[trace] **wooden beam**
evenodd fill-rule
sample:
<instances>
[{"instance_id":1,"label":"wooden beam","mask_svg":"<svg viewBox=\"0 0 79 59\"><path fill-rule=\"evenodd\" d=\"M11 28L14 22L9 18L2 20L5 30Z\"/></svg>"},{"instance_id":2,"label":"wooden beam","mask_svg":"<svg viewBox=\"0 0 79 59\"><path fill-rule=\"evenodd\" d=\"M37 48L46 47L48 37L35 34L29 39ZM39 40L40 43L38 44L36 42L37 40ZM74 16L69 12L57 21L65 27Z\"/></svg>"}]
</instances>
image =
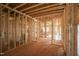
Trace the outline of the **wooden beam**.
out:
<instances>
[{"instance_id":1,"label":"wooden beam","mask_svg":"<svg viewBox=\"0 0 79 59\"><path fill-rule=\"evenodd\" d=\"M23 46L25 44L24 39L25 41L25 33L24 29L26 29L24 27L25 23L24 16L22 16L22 28L23 40Z\"/></svg>"},{"instance_id":2,"label":"wooden beam","mask_svg":"<svg viewBox=\"0 0 79 59\"><path fill-rule=\"evenodd\" d=\"M16 48L16 13L14 11L14 29L15 27L14 32L14 37L15 35L14 42L14 48Z\"/></svg>"},{"instance_id":3,"label":"wooden beam","mask_svg":"<svg viewBox=\"0 0 79 59\"><path fill-rule=\"evenodd\" d=\"M29 9L42 5L44 3L41 3L34 5L30 7L26 8L20 11L22 12Z\"/></svg>"},{"instance_id":4,"label":"wooden beam","mask_svg":"<svg viewBox=\"0 0 79 59\"><path fill-rule=\"evenodd\" d=\"M26 17L24 17L25 24L24 25L24 31L25 37L24 44L27 44L28 42L27 43L28 39L28 20L27 22L28 18Z\"/></svg>"},{"instance_id":5,"label":"wooden beam","mask_svg":"<svg viewBox=\"0 0 79 59\"><path fill-rule=\"evenodd\" d=\"M64 45L66 49L66 54L69 55L76 55L76 50L75 46L76 48L75 43L76 45L75 41L76 41L75 35L76 31L75 33L76 29L76 27L75 20L76 22L75 15L76 17L75 10L76 12L75 8L75 4L66 4L65 10L64 13L64 41L65 45Z\"/></svg>"},{"instance_id":6,"label":"wooden beam","mask_svg":"<svg viewBox=\"0 0 79 59\"><path fill-rule=\"evenodd\" d=\"M53 5L49 5L45 7L40 8L33 10L32 10L28 12L27 11L24 13L30 13L41 10L42 9L48 8L51 7L59 5L57 4L51 4Z\"/></svg>"},{"instance_id":7,"label":"wooden beam","mask_svg":"<svg viewBox=\"0 0 79 59\"><path fill-rule=\"evenodd\" d=\"M19 25L20 23L19 27L19 31L20 31L18 35L21 37L21 22L20 24L21 18L21 17L20 13L18 17L19 21ZM22 46L20 45L21 41L19 39L19 46Z\"/></svg>"},{"instance_id":8,"label":"wooden beam","mask_svg":"<svg viewBox=\"0 0 79 59\"><path fill-rule=\"evenodd\" d=\"M11 10L20 14L25 15L27 15L23 13L19 11L18 11L15 9L13 9L8 6L2 4L0 5Z\"/></svg>"},{"instance_id":9,"label":"wooden beam","mask_svg":"<svg viewBox=\"0 0 79 59\"><path fill-rule=\"evenodd\" d=\"M28 17L34 20L34 18L30 17L32 16L26 15L26 14L19 11L15 9L13 9L5 5L1 4L0 5L13 11L23 15Z\"/></svg>"},{"instance_id":10,"label":"wooden beam","mask_svg":"<svg viewBox=\"0 0 79 59\"><path fill-rule=\"evenodd\" d=\"M31 15L32 17L36 17L46 15L57 13L62 13L64 11L62 10L57 10L59 11L55 10L57 11L50 11L42 13Z\"/></svg>"},{"instance_id":11,"label":"wooden beam","mask_svg":"<svg viewBox=\"0 0 79 59\"><path fill-rule=\"evenodd\" d=\"M8 51L10 48L10 44L9 33L9 24L8 23L9 23L10 11L9 9L8 11L8 15L7 19L8 17L7 21L7 33L8 45Z\"/></svg>"},{"instance_id":12,"label":"wooden beam","mask_svg":"<svg viewBox=\"0 0 79 59\"><path fill-rule=\"evenodd\" d=\"M65 8L64 7L64 5L62 6L53 7L51 8L39 11L32 13L28 14L30 15L37 14L37 13L41 13L49 11L57 10Z\"/></svg>"},{"instance_id":13,"label":"wooden beam","mask_svg":"<svg viewBox=\"0 0 79 59\"><path fill-rule=\"evenodd\" d=\"M24 3L21 4L13 8L14 9L16 9L23 6L24 5L26 4Z\"/></svg>"},{"instance_id":14,"label":"wooden beam","mask_svg":"<svg viewBox=\"0 0 79 59\"><path fill-rule=\"evenodd\" d=\"M71 38L73 36L72 40L70 41L72 41L72 45L71 50L72 48L71 54L76 56L78 51L77 50L77 18L76 5L74 4L71 5L72 7L71 6L72 10L71 14L72 18L71 23L73 25L72 29Z\"/></svg>"},{"instance_id":15,"label":"wooden beam","mask_svg":"<svg viewBox=\"0 0 79 59\"><path fill-rule=\"evenodd\" d=\"M20 22L21 20L20 25L20 31L21 37L21 41L20 45L23 45L22 39L23 41L23 37L22 28L23 30L22 25L23 20L22 17L23 15L20 16Z\"/></svg>"},{"instance_id":16,"label":"wooden beam","mask_svg":"<svg viewBox=\"0 0 79 59\"><path fill-rule=\"evenodd\" d=\"M0 51L0 55L3 55L3 48L1 47L3 47L2 43L3 45L2 40L2 6L0 6L1 7L0 12L0 33L1 31L0 36L0 46L1 50Z\"/></svg>"},{"instance_id":17,"label":"wooden beam","mask_svg":"<svg viewBox=\"0 0 79 59\"><path fill-rule=\"evenodd\" d=\"M51 22L52 23L51 28L52 29L51 36L51 44L53 44L53 28L54 30L53 25L53 20L55 19L52 19Z\"/></svg>"},{"instance_id":18,"label":"wooden beam","mask_svg":"<svg viewBox=\"0 0 79 59\"><path fill-rule=\"evenodd\" d=\"M44 21L44 26L45 30L44 37L45 39L47 34L46 29L47 31L46 26L46 21ZM47 18L45 17L43 18L41 18L45 20Z\"/></svg>"}]
</instances>

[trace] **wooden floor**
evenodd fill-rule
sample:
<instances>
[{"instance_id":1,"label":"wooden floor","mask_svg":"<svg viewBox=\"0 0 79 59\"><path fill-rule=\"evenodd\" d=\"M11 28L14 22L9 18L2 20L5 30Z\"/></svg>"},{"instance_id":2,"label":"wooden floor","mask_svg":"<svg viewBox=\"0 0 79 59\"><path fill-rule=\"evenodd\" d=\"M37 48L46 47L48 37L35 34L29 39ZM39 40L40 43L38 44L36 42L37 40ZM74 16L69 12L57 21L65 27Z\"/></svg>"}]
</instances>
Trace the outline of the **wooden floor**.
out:
<instances>
[{"instance_id":1,"label":"wooden floor","mask_svg":"<svg viewBox=\"0 0 79 59\"><path fill-rule=\"evenodd\" d=\"M5 55L12 56L61 56L66 55L64 53L63 46L61 45L50 44L45 42L47 40L41 40L39 41L40 40L37 41L28 43L28 44L13 50L6 53L5 54Z\"/></svg>"}]
</instances>

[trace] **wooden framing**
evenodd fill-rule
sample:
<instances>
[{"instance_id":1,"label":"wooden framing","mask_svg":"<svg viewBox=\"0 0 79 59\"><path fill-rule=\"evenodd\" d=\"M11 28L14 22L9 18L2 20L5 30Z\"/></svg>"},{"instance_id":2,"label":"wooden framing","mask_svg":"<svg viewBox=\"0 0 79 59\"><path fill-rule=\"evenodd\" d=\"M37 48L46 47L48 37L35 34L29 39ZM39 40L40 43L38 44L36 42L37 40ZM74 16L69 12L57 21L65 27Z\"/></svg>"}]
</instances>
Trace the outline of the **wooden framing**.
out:
<instances>
[{"instance_id":1,"label":"wooden framing","mask_svg":"<svg viewBox=\"0 0 79 59\"><path fill-rule=\"evenodd\" d=\"M39 20L37 18L37 41L39 38Z\"/></svg>"},{"instance_id":2,"label":"wooden framing","mask_svg":"<svg viewBox=\"0 0 79 59\"><path fill-rule=\"evenodd\" d=\"M21 27L20 25L21 29L21 41L20 46L22 42L22 46L23 44L22 40L23 41L22 35L23 37L23 33L22 29L23 31L22 22L23 22L22 15L20 17L21 21L20 19L21 23Z\"/></svg>"},{"instance_id":3,"label":"wooden framing","mask_svg":"<svg viewBox=\"0 0 79 59\"><path fill-rule=\"evenodd\" d=\"M65 43L64 36L65 35L64 32L64 19L65 21L64 16L64 11L62 14L62 20L60 21L62 21L61 25L62 29L61 28L62 35L61 33L62 37L61 37L63 44L64 54L66 55Z\"/></svg>"},{"instance_id":4,"label":"wooden framing","mask_svg":"<svg viewBox=\"0 0 79 59\"><path fill-rule=\"evenodd\" d=\"M22 30L21 31L23 35L22 36L23 42L22 40L24 46L24 23L23 25L24 21L24 16L22 16L22 21L21 19L22 25Z\"/></svg>"},{"instance_id":5,"label":"wooden framing","mask_svg":"<svg viewBox=\"0 0 79 59\"><path fill-rule=\"evenodd\" d=\"M46 20L45 22L46 18L45 16L44 18L44 22L45 34L44 32L45 39L47 34L46 29Z\"/></svg>"},{"instance_id":6,"label":"wooden framing","mask_svg":"<svg viewBox=\"0 0 79 59\"><path fill-rule=\"evenodd\" d=\"M57 6L59 4L55 4L53 5L49 5L45 7L40 8L27 12L24 13L28 14L26 13L31 13L37 11L47 8Z\"/></svg>"},{"instance_id":7,"label":"wooden framing","mask_svg":"<svg viewBox=\"0 0 79 59\"><path fill-rule=\"evenodd\" d=\"M62 32L63 32L64 47L64 49L66 53L66 55L74 55L72 56L77 55L77 43L76 45L77 41L77 36L76 38L77 34L77 26L76 22L77 24L76 19L76 9L77 11L76 6L75 4L67 4L64 6L63 4L62 6L60 5L56 7L51 8L48 7L51 7L55 5L53 5L41 8L28 12L25 13L30 14L28 15L27 15L24 13L17 11L16 9L26 4L22 4L18 6L13 9L9 7L6 5L0 4L2 8L3 6L5 10L6 7L8 9L7 14L7 16L5 16L4 15L5 21L7 17L7 26L6 24L7 27L6 31L8 42L8 50L10 50L11 49L10 44L11 42L9 38L9 23L8 25L9 21L9 18L11 14L12 11L14 13L13 16L14 14L13 19L14 19L12 23L12 28L11 26L12 30L11 29L12 33L12 37L14 40L13 39L14 43L14 47L12 48L16 48L16 31L17 33L16 28L16 18L17 16L16 15L18 12L19 16L18 20L22 22L20 23L19 21L20 25L19 27L20 31L20 34L17 35L21 35L22 38L22 35L25 35L25 36L23 36L23 42L23 46L25 44L27 43L28 37L27 39L27 34L28 34L26 26L27 26L27 17L30 18L29 21L30 19L29 24L31 20L34 21L34 18L30 16L28 16L31 15L35 15L38 16L42 14L46 14L46 12L50 11L49 10L51 11L58 10L54 12L58 12L60 9L64 9L64 11L63 16L64 14L63 18L63 22L64 22L62 26L64 28ZM43 22L44 22L45 33L43 33L44 38L46 38L46 33L47 35L46 31L46 17L44 17L45 22L44 20ZM20 11L23 11L28 10L35 7L42 5L43 4L37 4L35 5L30 7L23 10ZM6 22L2 19L3 11L1 7L0 12L1 13L0 18L1 22L5 22L4 23ZM51 24L52 31L51 35L52 35L51 43L52 43L53 37L53 19L52 21L52 26ZM36 29L39 29L37 36L41 35L40 34L40 26L39 24L39 28ZM2 30L4 30L4 28L3 28L0 29L2 32L0 33L1 37L3 33L4 34ZM1 47L4 47L2 46L3 42L2 44L2 39L0 36L1 42ZM34 27L30 26L33 24L30 24L29 28L31 29ZM1 23L0 26L1 24L1 28L3 24L3 27L6 27L4 26L5 24ZM31 34L32 35L31 30L30 29L30 37L32 38ZM19 45L20 47L22 44L20 44L21 43L19 40ZM1 52L0 53L2 53L3 48L1 48ZM42 16L38 19L43 19ZM53 18L52 17L52 16L47 17L49 18L50 21L50 18L49 17ZM35 31L34 33L34 40L35 38ZM40 11L37 10L42 10L40 9L44 9L44 10ZM50 9L47 9L45 10L46 7L47 8L48 8ZM36 11L38 11L38 12L34 12ZM35 13L30 13L33 12ZM43 13L44 11L45 13ZM37 14L39 15L36 15ZM40 22L39 23L40 25ZM26 24L23 24L24 23ZM34 25L35 27L35 24ZM14 30L13 29L14 27ZM14 35L13 33L14 32ZM26 38L25 37L26 35Z\"/></svg>"},{"instance_id":8,"label":"wooden framing","mask_svg":"<svg viewBox=\"0 0 79 59\"><path fill-rule=\"evenodd\" d=\"M13 8L14 9L16 9L23 6L24 5L26 4L24 3L21 4Z\"/></svg>"},{"instance_id":9,"label":"wooden framing","mask_svg":"<svg viewBox=\"0 0 79 59\"><path fill-rule=\"evenodd\" d=\"M75 44L76 40L75 36L76 32L75 34L76 28L75 30L76 27L75 22L75 18L76 12L75 14L76 9L75 8L75 4L66 4L66 6L64 12L64 41L65 45L63 46L67 49L65 49L66 51L66 55L77 55L76 52L77 52L76 48L73 48L76 46L74 46L76 43ZM69 33L69 27L70 25L70 31L71 29L70 35L70 39L68 35ZM70 46L69 47L69 45L70 45Z\"/></svg>"},{"instance_id":10,"label":"wooden framing","mask_svg":"<svg viewBox=\"0 0 79 59\"><path fill-rule=\"evenodd\" d=\"M13 9L5 5L1 4L0 5L13 11L23 15L32 19L35 19L31 17L32 16L26 15L26 14L19 11L15 9Z\"/></svg>"},{"instance_id":11,"label":"wooden framing","mask_svg":"<svg viewBox=\"0 0 79 59\"><path fill-rule=\"evenodd\" d=\"M21 32L20 29L21 31L20 24L22 23L19 22L19 31ZM18 18L19 20L20 21L21 21L20 15L21 17L20 13L18 17L20 18ZM20 37L19 39L19 47L20 45ZM21 33L19 33L19 34L21 37Z\"/></svg>"},{"instance_id":12,"label":"wooden framing","mask_svg":"<svg viewBox=\"0 0 79 59\"><path fill-rule=\"evenodd\" d=\"M51 36L52 34L51 43L52 45L53 43L53 19L51 20L52 24L52 31ZM52 17L52 16L51 15L51 17Z\"/></svg>"},{"instance_id":13,"label":"wooden framing","mask_svg":"<svg viewBox=\"0 0 79 59\"><path fill-rule=\"evenodd\" d=\"M2 9L0 9L0 27L1 25L0 30L0 47L1 45L0 51L0 55L3 55L2 48L3 50L2 46L3 48L2 43L2 27L1 29L2 25L2 14L1 16L2 12ZM1 8L3 7L1 6L0 6Z\"/></svg>"},{"instance_id":14,"label":"wooden framing","mask_svg":"<svg viewBox=\"0 0 79 59\"><path fill-rule=\"evenodd\" d=\"M63 6L58 6L56 7L50 8L46 10L41 10L43 11L35 12L28 15L33 15L34 14L46 12L50 10L51 11L62 9L65 7Z\"/></svg>"},{"instance_id":15,"label":"wooden framing","mask_svg":"<svg viewBox=\"0 0 79 59\"><path fill-rule=\"evenodd\" d=\"M42 5L41 3L39 4L37 4L33 6L26 8L20 11L22 11L22 12L29 9Z\"/></svg>"},{"instance_id":16,"label":"wooden framing","mask_svg":"<svg viewBox=\"0 0 79 59\"><path fill-rule=\"evenodd\" d=\"M75 37L72 38L74 39L70 41L72 41L72 47L73 45L72 50L72 55L75 55L76 57L77 53L77 11L76 13L77 8L75 4L70 5L72 6L72 13L71 11L72 18L72 22L71 22L73 26L72 33L71 35Z\"/></svg>"},{"instance_id":17,"label":"wooden framing","mask_svg":"<svg viewBox=\"0 0 79 59\"><path fill-rule=\"evenodd\" d=\"M30 15L30 16L35 17L42 16L50 14L60 13L63 12L64 8L63 10L54 11L50 11L37 14Z\"/></svg>"},{"instance_id":18,"label":"wooden framing","mask_svg":"<svg viewBox=\"0 0 79 59\"><path fill-rule=\"evenodd\" d=\"M2 44L1 39L2 41L1 36L1 9L0 10L0 54L1 56ZM0 7L1 8L1 6Z\"/></svg>"},{"instance_id":19,"label":"wooden framing","mask_svg":"<svg viewBox=\"0 0 79 59\"><path fill-rule=\"evenodd\" d=\"M27 17L30 18L30 20L33 20L34 18L31 17L25 14L18 11L7 6L7 5L0 4L0 7L4 7L0 9L1 12L0 12L0 19L2 24L0 24L1 26L2 27L2 25L3 25L4 28L2 28L0 29L1 30L1 33L0 34L1 36L0 39L1 39L1 41L0 42L1 42L1 52L0 53L1 55L6 52L9 51L18 47L22 46L22 44L20 44L21 42L19 41L19 46L16 46L16 39L17 39L16 36L18 34L16 33L17 32L16 27L17 25L16 25L16 22L17 22L16 20L19 20L20 21L21 20L20 27L19 28L20 29L20 34L22 38L22 33L23 33L23 31L26 32L26 33L23 34L27 35L27 33L26 30L23 30L23 28L26 29L26 26L27 26ZM3 51L3 48L2 47L4 47L2 46L3 42L1 42L2 41L2 38L1 37L2 37L2 34L4 35L6 35L6 38L8 41L7 41L8 42L8 47L7 48L9 49L7 51ZM25 38L26 40L23 39L24 41L23 41L23 45L26 44L27 42L26 43L27 39ZM4 17L2 17L3 16L3 12L5 12L6 15ZM4 29L5 31L4 33L2 33L3 31L2 30ZM10 20L10 17L12 17L12 19ZM3 9L6 9L6 12ZM19 18L18 18L18 14L19 14ZM13 43L11 43L11 39ZM13 45L11 48L11 44ZM8 36L11 35L12 37ZM2 18L4 18L4 20ZM25 24L23 24L25 22ZM10 14L13 13L13 14ZM6 20L6 21L3 21ZM23 15L21 16L21 15ZM3 23L3 22L5 22ZM4 27L4 26L6 26ZM5 37L4 38L5 39ZM18 18L18 19L17 18ZM5 23L6 23L6 24ZM5 27L6 27L6 28ZM5 29L4 28L5 28ZM11 29L10 29L11 28ZM18 35L19 35L19 34ZM25 42L24 41L25 41Z\"/></svg>"},{"instance_id":20,"label":"wooden framing","mask_svg":"<svg viewBox=\"0 0 79 59\"><path fill-rule=\"evenodd\" d=\"M3 43L2 45L4 46L2 48L3 48L3 52L7 50L7 48L6 49L5 48L6 47L5 44L7 42L5 37L5 30L7 29L5 27L6 27L5 22L6 22L5 20L6 20L6 16L4 14L3 10L2 13L3 15L2 15L2 27L3 29L2 29L2 37L3 37L2 42ZM5 50L4 49L5 49Z\"/></svg>"},{"instance_id":21,"label":"wooden framing","mask_svg":"<svg viewBox=\"0 0 79 59\"><path fill-rule=\"evenodd\" d=\"M36 25L35 22L36 21L32 22L34 26L34 30L32 26L32 30L34 31L34 34L33 33L32 36L34 35L34 38L33 38L35 42L36 39L35 34L36 29L35 28Z\"/></svg>"},{"instance_id":22,"label":"wooden framing","mask_svg":"<svg viewBox=\"0 0 79 59\"><path fill-rule=\"evenodd\" d=\"M16 13L14 11L14 26L15 30L14 28L15 32L14 30L15 34L14 32L15 37L14 42L14 48L16 48Z\"/></svg>"},{"instance_id":23,"label":"wooden framing","mask_svg":"<svg viewBox=\"0 0 79 59\"><path fill-rule=\"evenodd\" d=\"M8 21L7 19L8 23L8 43L10 47L9 49L15 48L14 47L14 38L15 40L14 33L14 17L12 16L15 16L10 13L13 11L9 10L8 11ZM9 18L12 17L11 22L10 22ZM12 38L11 39L9 35L11 35ZM10 27L11 27L11 28L10 29Z\"/></svg>"},{"instance_id":24,"label":"wooden framing","mask_svg":"<svg viewBox=\"0 0 79 59\"><path fill-rule=\"evenodd\" d=\"M1 48L1 53L3 53L3 27L2 27L3 24L2 19L3 21L2 15L1 16L1 28L2 26L1 30L2 31L1 34L1 43L2 41L1 45L2 49ZM2 14L3 14L3 11L2 10L4 9L1 9L1 14ZM3 7L2 6L2 8L3 8Z\"/></svg>"},{"instance_id":25,"label":"wooden framing","mask_svg":"<svg viewBox=\"0 0 79 59\"><path fill-rule=\"evenodd\" d=\"M10 16L10 10L8 10L8 14L7 21L7 33L8 45L8 51L10 48L10 41L8 37L8 27L9 29L8 24L8 20Z\"/></svg>"},{"instance_id":26,"label":"wooden framing","mask_svg":"<svg viewBox=\"0 0 79 59\"><path fill-rule=\"evenodd\" d=\"M28 26L26 25L28 25L27 21L27 17L24 16L24 35L25 35L24 39L24 43L27 44L28 36L28 32L27 29L28 31Z\"/></svg>"},{"instance_id":27,"label":"wooden framing","mask_svg":"<svg viewBox=\"0 0 79 59\"><path fill-rule=\"evenodd\" d=\"M15 9L13 9L5 5L1 4L0 5L8 9L18 13L23 15L27 15L23 13L18 11Z\"/></svg>"},{"instance_id":28,"label":"wooden framing","mask_svg":"<svg viewBox=\"0 0 79 59\"><path fill-rule=\"evenodd\" d=\"M38 20L38 28L39 26L38 31L38 38L40 38L40 23L39 18L37 18Z\"/></svg>"}]
</instances>

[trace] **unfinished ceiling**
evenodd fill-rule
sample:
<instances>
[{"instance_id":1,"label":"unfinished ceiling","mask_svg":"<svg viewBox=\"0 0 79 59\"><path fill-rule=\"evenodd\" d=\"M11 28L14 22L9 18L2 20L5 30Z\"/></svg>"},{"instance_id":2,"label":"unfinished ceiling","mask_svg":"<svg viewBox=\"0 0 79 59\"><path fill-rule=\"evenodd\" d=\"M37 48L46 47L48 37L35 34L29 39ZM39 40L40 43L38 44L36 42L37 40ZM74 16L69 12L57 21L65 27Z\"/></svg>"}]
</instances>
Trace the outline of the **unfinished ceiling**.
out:
<instances>
[{"instance_id":1,"label":"unfinished ceiling","mask_svg":"<svg viewBox=\"0 0 79 59\"><path fill-rule=\"evenodd\" d=\"M7 3L4 5L6 5L21 12L26 13L28 15L32 16L32 17L44 15L54 13L58 12L56 13L61 12L63 12L65 5L65 3ZM76 5L79 7L79 4Z\"/></svg>"}]
</instances>

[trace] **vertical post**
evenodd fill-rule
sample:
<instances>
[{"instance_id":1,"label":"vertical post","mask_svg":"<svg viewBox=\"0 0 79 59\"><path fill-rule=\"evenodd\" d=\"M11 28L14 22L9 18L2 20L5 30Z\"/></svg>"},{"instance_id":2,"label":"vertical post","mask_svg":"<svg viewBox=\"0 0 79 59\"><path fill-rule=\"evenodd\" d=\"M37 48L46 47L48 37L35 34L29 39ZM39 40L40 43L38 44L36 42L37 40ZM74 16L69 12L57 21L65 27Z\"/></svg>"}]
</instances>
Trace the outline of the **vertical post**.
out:
<instances>
[{"instance_id":1,"label":"vertical post","mask_svg":"<svg viewBox=\"0 0 79 59\"><path fill-rule=\"evenodd\" d=\"M19 19L18 17L19 23L19 31L21 30L20 25L21 27L20 20L20 13L19 15ZM20 40L21 34L20 31L18 35L19 35L19 47L20 45Z\"/></svg>"},{"instance_id":2,"label":"vertical post","mask_svg":"<svg viewBox=\"0 0 79 59\"><path fill-rule=\"evenodd\" d=\"M24 33L24 43L25 45L26 35L27 35L26 31L27 29L26 28L27 24L26 26L26 19L27 21L26 16L23 16L23 20L24 26L23 24L24 27L24 31L23 29Z\"/></svg>"},{"instance_id":3,"label":"vertical post","mask_svg":"<svg viewBox=\"0 0 79 59\"><path fill-rule=\"evenodd\" d=\"M52 18L51 23L52 21L51 27L52 31L51 36L52 34L51 43L52 45L53 43L53 20L51 15L51 20Z\"/></svg>"},{"instance_id":4,"label":"vertical post","mask_svg":"<svg viewBox=\"0 0 79 59\"><path fill-rule=\"evenodd\" d=\"M16 48L16 13L14 11L14 31L15 29L14 34L14 38L15 36L14 41L14 48Z\"/></svg>"},{"instance_id":5,"label":"vertical post","mask_svg":"<svg viewBox=\"0 0 79 59\"><path fill-rule=\"evenodd\" d=\"M24 16L22 16L22 27L23 39L23 44L24 46L24 42L25 36L24 27L25 21L24 20Z\"/></svg>"},{"instance_id":6,"label":"vertical post","mask_svg":"<svg viewBox=\"0 0 79 59\"><path fill-rule=\"evenodd\" d=\"M38 40L40 37L40 20L38 18Z\"/></svg>"},{"instance_id":7,"label":"vertical post","mask_svg":"<svg viewBox=\"0 0 79 59\"><path fill-rule=\"evenodd\" d=\"M0 51L0 55L4 54L3 53L2 49L3 50L2 46L3 48L2 43L2 6L0 6L1 7L0 12L0 44L1 48Z\"/></svg>"},{"instance_id":8,"label":"vertical post","mask_svg":"<svg viewBox=\"0 0 79 59\"><path fill-rule=\"evenodd\" d=\"M36 41L38 38L38 31L39 25L38 27L39 22L38 24L38 20L39 19L35 18L37 20L36 25L36 35L37 33Z\"/></svg>"},{"instance_id":9,"label":"vertical post","mask_svg":"<svg viewBox=\"0 0 79 59\"><path fill-rule=\"evenodd\" d=\"M1 40L2 42L1 35L1 9L0 10L0 56L2 52L1 49L2 51L2 44ZM1 7L1 6L0 4L0 9Z\"/></svg>"},{"instance_id":10,"label":"vertical post","mask_svg":"<svg viewBox=\"0 0 79 59\"><path fill-rule=\"evenodd\" d=\"M38 16L39 26L38 24L39 28L39 30L38 28L39 32L38 35L39 33L38 38L40 38L40 22L41 22L39 17Z\"/></svg>"},{"instance_id":11,"label":"vertical post","mask_svg":"<svg viewBox=\"0 0 79 59\"><path fill-rule=\"evenodd\" d=\"M62 40L63 44L64 54L66 55L65 43L64 36L65 35L64 32L64 22L65 18L64 20L65 15L64 17L64 12L63 11L62 16L61 20L62 18L61 22L62 28L61 26L62 35L61 33L62 37Z\"/></svg>"},{"instance_id":12,"label":"vertical post","mask_svg":"<svg viewBox=\"0 0 79 59\"><path fill-rule=\"evenodd\" d=\"M28 35L29 37L28 33L29 35L29 28L27 28L27 16L25 16L24 23L25 21L24 28L25 40L24 39L25 42L24 43L26 44L28 40Z\"/></svg>"},{"instance_id":13,"label":"vertical post","mask_svg":"<svg viewBox=\"0 0 79 59\"><path fill-rule=\"evenodd\" d=\"M77 55L77 42L76 44L77 38L77 21L76 23L77 19L76 14L77 16L76 9L76 5L75 4L71 4L71 9L72 7L71 12L71 26L72 26L70 34L71 36L71 41L70 39L71 43L70 45L71 47L71 55Z\"/></svg>"},{"instance_id":14,"label":"vertical post","mask_svg":"<svg viewBox=\"0 0 79 59\"><path fill-rule=\"evenodd\" d=\"M46 33L47 35L46 28L46 16L44 16L44 22L45 34L44 33L45 37L46 39ZM43 19L43 18L42 17L42 19Z\"/></svg>"},{"instance_id":15,"label":"vertical post","mask_svg":"<svg viewBox=\"0 0 79 59\"><path fill-rule=\"evenodd\" d=\"M32 23L34 26L34 28L31 24L32 28L32 35L33 39L31 39L35 41L36 40L35 35L35 30L36 32L35 25L36 27L35 22L33 19ZM34 33L33 34L33 32L34 32Z\"/></svg>"},{"instance_id":16,"label":"vertical post","mask_svg":"<svg viewBox=\"0 0 79 59\"><path fill-rule=\"evenodd\" d=\"M7 49L6 45L4 45L6 43L6 38L5 38L5 30L6 28L5 28L5 19L6 19L6 17L3 11L3 15L2 15L2 23L3 24L2 27L3 27L3 29L2 32L4 33L2 35L3 36L3 52L5 52ZM6 48L5 47L6 47ZM4 50L5 49L5 50Z\"/></svg>"},{"instance_id":17,"label":"vertical post","mask_svg":"<svg viewBox=\"0 0 79 59\"><path fill-rule=\"evenodd\" d=\"M41 28L41 21L39 17L40 22L39 20L39 38L41 38L41 32L42 34L41 30L42 26Z\"/></svg>"},{"instance_id":18,"label":"vertical post","mask_svg":"<svg viewBox=\"0 0 79 59\"><path fill-rule=\"evenodd\" d=\"M9 26L8 26L10 14L10 10L8 8L8 12L7 23L7 33L8 45L8 51L10 48L10 43L9 34L8 30L9 32Z\"/></svg>"},{"instance_id":19,"label":"vertical post","mask_svg":"<svg viewBox=\"0 0 79 59\"><path fill-rule=\"evenodd\" d=\"M1 39L2 43L2 54L4 51L4 22L3 24L4 20L4 17L3 10L2 8L2 12L1 15L2 13L1 20L1 24L2 30L1 28L2 34L1 32L2 35L1 37L2 41Z\"/></svg>"},{"instance_id":20,"label":"vertical post","mask_svg":"<svg viewBox=\"0 0 79 59\"><path fill-rule=\"evenodd\" d=\"M20 38L21 42L21 44L23 44L22 39L23 41L23 35L22 28L23 30L22 25L22 20L23 22L22 18L22 14L20 17L20 22L21 20L20 25L20 33L21 31L20 35L21 34Z\"/></svg>"},{"instance_id":21,"label":"vertical post","mask_svg":"<svg viewBox=\"0 0 79 59\"><path fill-rule=\"evenodd\" d=\"M66 22L67 24L66 15L66 9L65 11L66 7L66 5L63 13L63 36L64 48L65 54L68 55L67 52L66 42L67 40L67 27Z\"/></svg>"},{"instance_id":22,"label":"vertical post","mask_svg":"<svg viewBox=\"0 0 79 59\"><path fill-rule=\"evenodd\" d=\"M13 11L10 11L14 13L10 15L9 17L12 17L13 19L11 20L11 23L10 23L10 21L8 22L13 25L11 26L12 29L11 29L12 30L12 38L9 38L10 41L10 48L12 49L12 48L14 48L14 45L15 45L15 23L14 22L15 22L14 12ZM10 27L10 25L8 25L9 26L8 28L8 31L10 30L9 27ZM8 34L8 36L11 34ZM11 15L12 15L12 16Z\"/></svg>"},{"instance_id":23,"label":"vertical post","mask_svg":"<svg viewBox=\"0 0 79 59\"><path fill-rule=\"evenodd\" d=\"M76 43L75 44L76 40L75 42L76 39L75 34L75 29L76 31L75 27L76 29L75 23L76 17L75 19L76 13L75 14L76 10L75 12L76 8L75 10L75 4L66 4L64 12L64 18L65 16L64 23L64 37L65 43L64 41L66 50L67 55L76 55L76 48L74 48ZM69 35L69 36L68 37L68 35Z\"/></svg>"}]
</instances>

